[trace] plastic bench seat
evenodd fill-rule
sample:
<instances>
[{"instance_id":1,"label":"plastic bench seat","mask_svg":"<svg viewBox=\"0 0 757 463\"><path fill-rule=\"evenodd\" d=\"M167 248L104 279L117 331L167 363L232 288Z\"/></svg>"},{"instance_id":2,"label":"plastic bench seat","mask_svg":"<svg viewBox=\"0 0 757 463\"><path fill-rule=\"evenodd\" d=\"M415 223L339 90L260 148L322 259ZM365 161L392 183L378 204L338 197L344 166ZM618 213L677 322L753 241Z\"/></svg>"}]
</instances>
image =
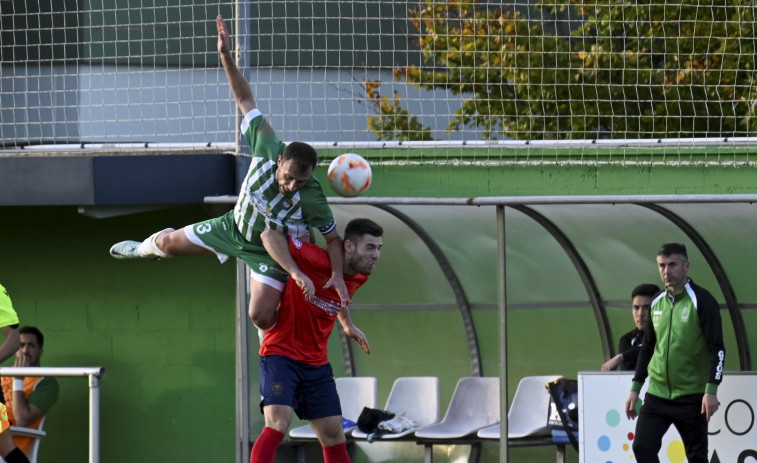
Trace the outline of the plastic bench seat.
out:
<instances>
[{"instance_id":1,"label":"plastic bench seat","mask_svg":"<svg viewBox=\"0 0 757 463\"><path fill-rule=\"evenodd\" d=\"M546 387L547 383L556 380L561 375L544 375L542 376L531 376L522 378L515 393L511 407L508 413L508 437L512 439L525 437L540 434L548 434L547 420L550 397Z\"/></svg>"},{"instance_id":2,"label":"plastic bench seat","mask_svg":"<svg viewBox=\"0 0 757 463\"><path fill-rule=\"evenodd\" d=\"M401 377L396 379L390 392L386 405L385 410L398 414L403 413L405 417L411 419L417 423L418 427L399 433L390 433L381 435L380 440L397 439L411 434L419 427L436 423L439 418L439 379L435 377ZM356 428L351 435L354 439L366 439L368 435Z\"/></svg>"},{"instance_id":3,"label":"plastic bench seat","mask_svg":"<svg viewBox=\"0 0 757 463\"><path fill-rule=\"evenodd\" d=\"M481 429L477 432L477 436L482 439L491 439L498 440L501 434L500 431L500 423L496 423Z\"/></svg>"},{"instance_id":4,"label":"plastic bench seat","mask_svg":"<svg viewBox=\"0 0 757 463\"><path fill-rule=\"evenodd\" d=\"M459 380L454 391L446 413L441 422L418 429L415 433L416 443L424 446L424 463L433 463L433 444L453 444L456 439L463 439L483 428L499 421L499 377L464 377ZM471 443L468 439L458 442L472 445L471 452L479 455L481 446L480 439L474 435Z\"/></svg>"},{"instance_id":5,"label":"plastic bench seat","mask_svg":"<svg viewBox=\"0 0 757 463\"><path fill-rule=\"evenodd\" d=\"M499 421L499 377L464 377L458 381L445 416L440 423L424 427L416 431L416 437L422 439L436 439L443 440L448 439L461 438Z\"/></svg>"},{"instance_id":6,"label":"plastic bench seat","mask_svg":"<svg viewBox=\"0 0 757 463\"><path fill-rule=\"evenodd\" d=\"M550 397L545 385L557 379L560 375L527 376L521 379L508 412L508 437L512 446L529 446L556 445L556 462L565 462L565 443L562 439L556 438L554 434L547 426L548 409ZM500 422L481 429L476 433L479 439L500 440ZM566 434L563 440L568 441Z\"/></svg>"}]
</instances>

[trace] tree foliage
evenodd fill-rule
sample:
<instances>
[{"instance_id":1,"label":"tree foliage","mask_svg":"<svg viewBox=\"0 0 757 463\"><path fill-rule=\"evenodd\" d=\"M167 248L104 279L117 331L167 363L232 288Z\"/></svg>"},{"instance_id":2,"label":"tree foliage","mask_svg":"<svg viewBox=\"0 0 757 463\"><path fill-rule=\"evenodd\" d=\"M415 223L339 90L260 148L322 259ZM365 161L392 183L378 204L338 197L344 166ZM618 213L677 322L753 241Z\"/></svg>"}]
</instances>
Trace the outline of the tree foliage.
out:
<instances>
[{"instance_id":1,"label":"tree foliage","mask_svg":"<svg viewBox=\"0 0 757 463\"><path fill-rule=\"evenodd\" d=\"M395 78L428 90L445 90L460 97L463 103L450 122L447 131L457 131L467 127L480 130L485 138L539 139L664 138L746 136L756 132L757 92L755 85L755 48L757 41L754 1L724 0L681 1L541 0L535 8L546 14L563 14L571 7L580 19L574 22L570 36L545 32L544 22L529 19L522 12L500 8L475 0L424 1L410 13L426 64L394 69ZM430 137L430 131L404 109L399 95L391 99L380 95L376 83L372 83L376 113L368 127L382 139L412 140Z\"/></svg>"},{"instance_id":2,"label":"tree foliage","mask_svg":"<svg viewBox=\"0 0 757 463\"><path fill-rule=\"evenodd\" d=\"M377 134L379 140L396 140L398 134L407 134L398 139L404 140L423 141L433 140L430 129L423 126L417 117L410 115L408 110L401 108L401 94L395 92L392 99L379 93L380 81L364 81L362 85L365 91L366 99L373 102L373 108L377 115L368 119L368 129Z\"/></svg>"}]
</instances>

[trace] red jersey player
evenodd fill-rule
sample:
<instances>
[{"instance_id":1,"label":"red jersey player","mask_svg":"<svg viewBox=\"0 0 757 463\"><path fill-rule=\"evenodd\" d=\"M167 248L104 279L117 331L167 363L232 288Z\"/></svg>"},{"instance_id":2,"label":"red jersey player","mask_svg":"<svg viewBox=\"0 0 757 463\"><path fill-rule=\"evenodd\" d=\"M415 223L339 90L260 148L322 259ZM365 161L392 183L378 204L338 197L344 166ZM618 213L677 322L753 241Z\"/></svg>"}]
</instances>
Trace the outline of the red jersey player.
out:
<instances>
[{"instance_id":1,"label":"red jersey player","mask_svg":"<svg viewBox=\"0 0 757 463\"><path fill-rule=\"evenodd\" d=\"M339 295L333 287L324 287L332 273L329 257L325 250L313 244L301 242L278 233L264 231L261 237L272 256L287 270L296 266L311 279L316 290L309 298L291 278L285 287L275 325L266 331L260 350L260 378L261 406L265 419L265 425L251 452L250 463L273 463L279 446L290 424L293 410L302 419L308 420L315 431L323 448L324 463L349 463L342 423L341 409L331 366L328 361L327 343L334 324L338 318L347 335L358 343L367 354L371 352L364 334L352 322L348 308L342 308ZM383 230L379 225L368 219L354 219L346 226L343 244L344 250L344 281L350 296L367 280L380 256Z\"/></svg>"}]
</instances>

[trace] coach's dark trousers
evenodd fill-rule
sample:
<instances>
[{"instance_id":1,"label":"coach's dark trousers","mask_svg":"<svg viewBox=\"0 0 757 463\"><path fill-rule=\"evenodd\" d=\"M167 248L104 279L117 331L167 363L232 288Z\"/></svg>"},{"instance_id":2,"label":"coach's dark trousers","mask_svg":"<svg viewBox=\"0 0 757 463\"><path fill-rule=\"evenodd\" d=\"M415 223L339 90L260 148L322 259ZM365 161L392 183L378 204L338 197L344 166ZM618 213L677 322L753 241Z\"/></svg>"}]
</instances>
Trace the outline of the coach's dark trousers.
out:
<instances>
[{"instance_id":1,"label":"coach's dark trousers","mask_svg":"<svg viewBox=\"0 0 757 463\"><path fill-rule=\"evenodd\" d=\"M663 436L669 428L671 424L675 426L681 437L687 455L688 463L708 463L707 423L705 415L701 413L703 394L690 395L671 400L665 399L646 393L637 421L635 437L633 443L633 449L635 457L638 463L659 463L658 454L660 450Z\"/></svg>"}]
</instances>

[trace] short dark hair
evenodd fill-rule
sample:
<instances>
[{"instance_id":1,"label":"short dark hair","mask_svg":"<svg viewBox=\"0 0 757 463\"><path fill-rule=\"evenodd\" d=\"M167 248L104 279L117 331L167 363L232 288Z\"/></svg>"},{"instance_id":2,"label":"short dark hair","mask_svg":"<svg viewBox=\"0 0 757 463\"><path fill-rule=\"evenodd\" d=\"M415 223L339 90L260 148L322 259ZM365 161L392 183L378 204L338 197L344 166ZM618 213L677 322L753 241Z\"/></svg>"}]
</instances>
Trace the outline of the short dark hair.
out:
<instances>
[{"instance_id":1,"label":"short dark hair","mask_svg":"<svg viewBox=\"0 0 757 463\"><path fill-rule=\"evenodd\" d=\"M685 245L677 243L668 243L662 245L658 251L657 256L663 256L668 257L675 254L683 257L684 262L688 261L688 257L687 252Z\"/></svg>"},{"instance_id":2,"label":"short dark hair","mask_svg":"<svg viewBox=\"0 0 757 463\"><path fill-rule=\"evenodd\" d=\"M37 328L33 326L24 326L19 329L19 334L30 334L36 336L39 347L42 348L44 344L44 337L41 331Z\"/></svg>"},{"instance_id":3,"label":"short dark hair","mask_svg":"<svg viewBox=\"0 0 757 463\"><path fill-rule=\"evenodd\" d=\"M646 296L652 298L661 292L661 289L657 285L653 284L640 284L633 289L631 295L631 299L637 296Z\"/></svg>"},{"instance_id":4,"label":"short dark hair","mask_svg":"<svg viewBox=\"0 0 757 463\"><path fill-rule=\"evenodd\" d=\"M344 239L354 242L360 237L367 234L377 237L381 237L383 234L383 228L372 220L365 218L358 218L350 221L347 225L344 233L345 235Z\"/></svg>"},{"instance_id":5,"label":"short dark hair","mask_svg":"<svg viewBox=\"0 0 757 463\"><path fill-rule=\"evenodd\" d=\"M281 155L282 162L287 161L293 162L297 169L301 171L304 171L308 169L315 169L318 162L318 155L316 150L309 144L302 142L290 142Z\"/></svg>"}]
</instances>

